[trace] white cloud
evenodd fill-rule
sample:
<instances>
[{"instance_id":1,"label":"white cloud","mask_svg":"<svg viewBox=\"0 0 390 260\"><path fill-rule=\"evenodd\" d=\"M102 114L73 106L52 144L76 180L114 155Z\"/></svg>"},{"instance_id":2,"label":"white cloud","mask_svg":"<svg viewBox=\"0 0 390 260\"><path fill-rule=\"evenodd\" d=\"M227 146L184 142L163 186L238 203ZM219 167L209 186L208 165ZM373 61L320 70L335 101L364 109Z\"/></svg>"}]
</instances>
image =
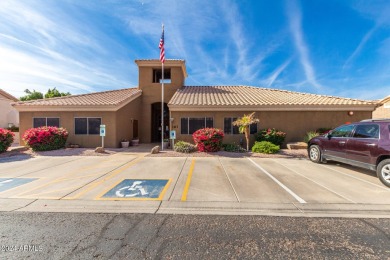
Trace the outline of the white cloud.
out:
<instances>
[{"instance_id":1,"label":"white cloud","mask_svg":"<svg viewBox=\"0 0 390 260\"><path fill-rule=\"evenodd\" d=\"M303 68L307 81L315 87L320 89L324 87L319 83L317 81L314 69L310 61L309 54L309 49L304 39L302 29L302 17L300 9L295 1L286 1L287 5L286 6L286 11L290 28L291 34L292 34L294 43L297 50L300 58L300 62Z\"/></svg>"}]
</instances>

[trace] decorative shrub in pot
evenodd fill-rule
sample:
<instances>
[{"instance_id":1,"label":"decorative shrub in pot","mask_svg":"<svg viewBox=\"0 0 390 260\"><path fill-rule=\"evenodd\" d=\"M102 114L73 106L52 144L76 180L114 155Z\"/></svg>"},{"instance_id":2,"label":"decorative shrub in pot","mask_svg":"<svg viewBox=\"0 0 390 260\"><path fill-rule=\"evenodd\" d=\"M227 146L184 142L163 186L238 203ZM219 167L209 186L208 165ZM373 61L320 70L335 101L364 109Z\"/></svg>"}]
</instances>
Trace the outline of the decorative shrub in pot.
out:
<instances>
[{"instance_id":1,"label":"decorative shrub in pot","mask_svg":"<svg viewBox=\"0 0 390 260\"><path fill-rule=\"evenodd\" d=\"M27 144L30 147L35 151L44 151L60 149L65 147L65 144L68 137L68 132L65 128L51 127L41 127L37 128L33 128L26 130L23 136L23 139Z\"/></svg>"},{"instance_id":2,"label":"decorative shrub in pot","mask_svg":"<svg viewBox=\"0 0 390 260\"><path fill-rule=\"evenodd\" d=\"M204 128L198 130L194 132L192 136L196 146L197 146L198 151L203 152L216 152L220 150L222 145L222 142L224 135L223 131L219 129L215 128Z\"/></svg>"}]
</instances>

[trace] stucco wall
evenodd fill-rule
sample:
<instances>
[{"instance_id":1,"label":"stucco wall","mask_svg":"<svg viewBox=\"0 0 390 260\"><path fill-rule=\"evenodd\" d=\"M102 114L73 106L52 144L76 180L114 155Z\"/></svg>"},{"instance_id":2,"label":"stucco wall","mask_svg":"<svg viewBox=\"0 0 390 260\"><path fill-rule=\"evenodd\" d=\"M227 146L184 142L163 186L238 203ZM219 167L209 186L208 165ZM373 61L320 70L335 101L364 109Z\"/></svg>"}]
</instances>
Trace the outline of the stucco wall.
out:
<instances>
[{"instance_id":1,"label":"stucco wall","mask_svg":"<svg viewBox=\"0 0 390 260\"><path fill-rule=\"evenodd\" d=\"M161 92L161 83L153 83L153 69L159 69L162 67L145 67L139 66L139 87L142 91L141 102L141 106L139 109L142 119L139 123L140 134L140 142L147 143L151 142L151 104L162 101ZM168 103L176 91L184 85L184 75L182 69L179 65L166 65L166 69L171 69L171 83L167 84L164 84L164 103Z\"/></svg>"},{"instance_id":2,"label":"stucco wall","mask_svg":"<svg viewBox=\"0 0 390 260\"><path fill-rule=\"evenodd\" d=\"M125 139L130 140L135 137L139 137L138 136L134 136L133 129L134 120L138 120L138 124L140 124L141 119L140 115L140 111L141 97L138 97L138 98L134 100L122 108L117 111L116 116L117 117L116 122L118 122L117 130L118 144L119 145L120 140ZM138 128L138 132L140 133L142 129Z\"/></svg>"},{"instance_id":3,"label":"stucco wall","mask_svg":"<svg viewBox=\"0 0 390 260\"><path fill-rule=\"evenodd\" d=\"M263 111L261 112L256 112L255 117L259 119L258 130L265 128L276 128L287 133L285 143L289 142L302 141L306 132L315 130L322 127L328 127L333 128L345 123L359 121L365 119L371 118L372 112L370 111L354 112L354 116L348 116L347 111L323 112L314 111L300 112L291 112L287 111L277 112L271 112ZM171 112L171 116L175 119L172 123L172 130L176 130L177 140L193 142L191 135L180 135L181 130L180 119L183 117L210 117L214 118L214 127L224 130L224 117L240 117L244 114L249 114L254 111L238 112L230 111L232 112ZM245 141L244 135L241 134L237 135L225 135L224 143L238 143L242 137ZM255 138L252 134L250 146L253 144Z\"/></svg>"},{"instance_id":4,"label":"stucco wall","mask_svg":"<svg viewBox=\"0 0 390 260\"><path fill-rule=\"evenodd\" d=\"M97 112L20 112L20 132L21 138L26 130L33 127L33 117L60 117L60 126L65 128L69 131L68 143L77 144L81 145L81 147L96 147L101 146L101 137L98 135L75 135L74 122L74 117L102 117L102 124L106 125L105 147L118 147L118 141L116 129L116 112L101 112L95 111ZM25 145L22 140L23 145Z\"/></svg>"},{"instance_id":5,"label":"stucco wall","mask_svg":"<svg viewBox=\"0 0 390 260\"><path fill-rule=\"evenodd\" d=\"M15 125L15 126L19 126L19 113L16 109L11 106L12 100L4 98L4 97L0 95L0 127L3 128L7 128L9 123L11 123Z\"/></svg>"},{"instance_id":6,"label":"stucco wall","mask_svg":"<svg viewBox=\"0 0 390 260\"><path fill-rule=\"evenodd\" d=\"M377 110L373 111L372 116L374 118L390 118L390 103L386 104L385 104L375 109Z\"/></svg>"}]
</instances>

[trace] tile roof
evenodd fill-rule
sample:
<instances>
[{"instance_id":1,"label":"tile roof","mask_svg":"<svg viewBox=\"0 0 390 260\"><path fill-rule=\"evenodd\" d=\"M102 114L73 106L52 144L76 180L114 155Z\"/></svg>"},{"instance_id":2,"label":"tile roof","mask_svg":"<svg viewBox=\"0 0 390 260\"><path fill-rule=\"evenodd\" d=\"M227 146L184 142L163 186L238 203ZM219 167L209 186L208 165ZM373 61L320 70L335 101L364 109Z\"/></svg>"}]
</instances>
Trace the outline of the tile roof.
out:
<instances>
[{"instance_id":1,"label":"tile roof","mask_svg":"<svg viewBox=\"0 0 390 260\"><path fill-rule=\"evenodd\" d=\"M194 106L215 108L232 106L237 107L255 107L259 108L266 107L272 107L317 106L369 106L374 107L378 103L370 101L313 94L294 92L284 90L272 89L248 86L184 86L175 93L169 103L169 107L190 107Z\"/></svg>"},{"instance_id":2,"label":"tile roof","mask_svg":"<svg viewBox=\"0 0 390 260\"><path fill-rule=\"evenodd\" d=\"M49 107L58 106L117 106L122 104L138 95L140 95L142 91L137 88L129 88L125 89L115 90L100 92L92 93L60 97L28 101L12 103L16 106L51 106Z\"/></svg>"}]
</instances>

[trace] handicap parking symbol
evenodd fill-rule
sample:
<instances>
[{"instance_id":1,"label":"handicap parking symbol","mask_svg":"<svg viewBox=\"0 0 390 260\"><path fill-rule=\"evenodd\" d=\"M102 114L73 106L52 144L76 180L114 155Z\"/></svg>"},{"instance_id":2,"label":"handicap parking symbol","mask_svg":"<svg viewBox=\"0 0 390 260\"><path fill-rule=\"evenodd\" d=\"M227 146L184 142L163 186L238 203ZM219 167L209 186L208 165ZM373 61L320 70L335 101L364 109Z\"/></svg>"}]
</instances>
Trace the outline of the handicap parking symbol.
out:
<instances>
[{"instance_id":1,"label":"handicap parking symbol","mask_svg":"<svg viewBox=\"0 0 390 260\"><path fill-rule=\"evenodd\" d=\"M123 180L113 188L103 195L102 198L109 198L113 199L117 198L124 199L151 199L157 200L162 199L163 193L166 189L170 180L146 179L142 180L136 179L126 179Z\"/></svg>"},{"instance_id":2,"label":"handicap parking symbol","mask_svg":"<svg viewBox=\"0 0 390 260\"><path fill-rule=\"evenodd\" d=\"M2 192L15 187L28 183L32 181L36 180L36 178L0 178L0 192Z\"/></svg>"}]
</instances>

